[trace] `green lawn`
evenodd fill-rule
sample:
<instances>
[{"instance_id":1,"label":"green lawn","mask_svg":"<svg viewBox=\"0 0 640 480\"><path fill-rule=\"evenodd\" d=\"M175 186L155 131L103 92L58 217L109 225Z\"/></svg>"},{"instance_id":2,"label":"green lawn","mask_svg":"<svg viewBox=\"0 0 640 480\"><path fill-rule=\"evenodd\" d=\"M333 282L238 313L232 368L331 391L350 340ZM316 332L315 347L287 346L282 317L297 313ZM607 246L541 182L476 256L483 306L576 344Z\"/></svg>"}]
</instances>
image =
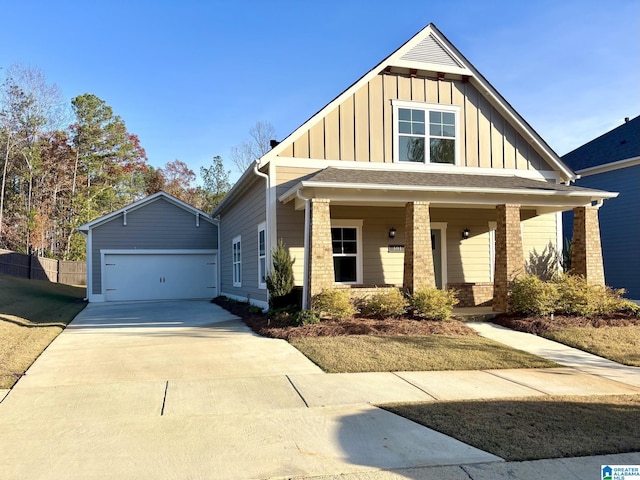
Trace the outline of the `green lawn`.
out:
<instances>
[{"instance_id":1,"label":"green lawn","mask_svg":"<svg viewBox=\"0 0 640 480\"><path fill-rule=\"evenodd\" d=\"M23 279L0 274L0 388L11 388L19 378L40 354L76 315L84 308L85 304L82 299L85 295L86 288L51 283L44 281Z\"/></svg>"},{"instance_id":2,"label":"green lawn","mask_svg":"<svg viewBox=\"0 0 640 480\"><path fill-rule=\"evenodd\" d=\"M640 451L640 395L616 395L612 396L556 396L497 400L381 405L385 409L510 461L520 461L538 459L598 455Z\"/></svg>"},{"instance_id":3,"label":"green lawn","mask_svg":"<svg viewBox=\"0 0 640 480\"><path fill-rule=\"evenodd\" d=\"M290 343L298 349L326 372L339 373L401 371L477 370L488 369L553 367L558 365L541 358L475 335L459 336L432 335L426 336L377 336L354 335L331 337L302 337L290 339Z\"/></svg>"}]
</instances>

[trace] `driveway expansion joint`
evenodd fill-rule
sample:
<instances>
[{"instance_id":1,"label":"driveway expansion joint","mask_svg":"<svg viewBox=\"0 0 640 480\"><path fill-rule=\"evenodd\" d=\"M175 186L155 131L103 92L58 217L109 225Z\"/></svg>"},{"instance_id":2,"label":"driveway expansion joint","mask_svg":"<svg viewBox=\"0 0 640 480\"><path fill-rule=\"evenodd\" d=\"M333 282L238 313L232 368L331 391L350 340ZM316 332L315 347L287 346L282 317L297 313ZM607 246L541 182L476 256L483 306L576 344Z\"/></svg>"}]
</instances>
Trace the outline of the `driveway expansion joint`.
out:
<instances>
[{"instance_id":1,"label":"driveway expansion joint","mask_svg":"<svg viewBox=\"0 0 640 480\"><path fill-rule=\"evenodd\" d=\"M169 382L168 379L165 383L165 387L163 397L161 409L160 416L163 416L164 414L165 407L166 403L167 394Z\"/></svg>"},{"instance_id":2,"label":"driveway expansion joint","mask_svg":"<svg viewBox=\"0 0 640 480\"><path fill-rule=\"evenodd\" d=\"M440 402L441 398L430 392L425 389L422 388L414 383L403 377L398 374L398 372L391 372L393 375L407 383L413 387L424 393L429 396L433 399Z\"/></svg>"}]
</instances>

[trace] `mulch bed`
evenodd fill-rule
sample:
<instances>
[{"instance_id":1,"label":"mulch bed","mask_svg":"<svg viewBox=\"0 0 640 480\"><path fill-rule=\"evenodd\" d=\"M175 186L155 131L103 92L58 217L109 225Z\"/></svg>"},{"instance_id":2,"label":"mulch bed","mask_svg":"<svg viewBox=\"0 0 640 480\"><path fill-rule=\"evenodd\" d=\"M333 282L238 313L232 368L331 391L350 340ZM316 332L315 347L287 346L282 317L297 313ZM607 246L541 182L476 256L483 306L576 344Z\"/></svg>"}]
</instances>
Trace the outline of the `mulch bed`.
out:
<instances>
[{"instance_id":1,"label":"mulch bed","mask_svg":"<svg viewBox=\"0 0 640 480\"><path fill-rule=\"evenodd\" d=\"M640 318L630 314L625 314L620 313L605 317L597 317L565 316L555 315L553 319L550 317L537 317L533 316L525 317L521 315L500 315L494 318L492 322L515 330L538 335L544 334L545 332L569 328L577 328L592 327L596 328L611 327L640 326Z\"/></svg>"},{"instance_id":2,"label":"mulch bed","mask_svg":"<svg viewBox=\"0 0 640 480\"><path fill-rule=\"evenodd\" d=\"M439 321L421 320L410 318L394 318L384 319L362 318L358 317L344 321L322 320L319 324L302 326L291 326L286 319L268 319L266 314L253 312L248 304L227 299L223 297L218 297L212 301L240 318L256 333L263 336L288 340L289 338L304 337L337 336L356 335L393 336L399 335L416 336L435 335L477 335L477 332L458 320Z\"/></svg>"}]
</instances>

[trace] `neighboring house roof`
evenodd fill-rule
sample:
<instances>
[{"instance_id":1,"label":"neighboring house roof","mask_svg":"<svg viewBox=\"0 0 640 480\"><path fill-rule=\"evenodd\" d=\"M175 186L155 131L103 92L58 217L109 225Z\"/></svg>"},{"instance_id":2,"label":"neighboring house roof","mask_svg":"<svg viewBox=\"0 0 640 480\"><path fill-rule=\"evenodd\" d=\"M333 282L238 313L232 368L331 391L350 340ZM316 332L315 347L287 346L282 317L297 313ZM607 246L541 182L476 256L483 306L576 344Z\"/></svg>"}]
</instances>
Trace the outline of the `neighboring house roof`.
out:
<instances>
[{"instance_id":1,"label":"neighboring house roof","mask_svg":"<svg viewBox=\"0 0 640 480\"><path fill-rule=\"evenodd\" d=\"M107 222L117 217L123 213L128 213L158 200L163 199L195 215L199 215L202 219L211 223L218 224L217 220L212 219L208 214L167 193L163 191L158 192L108 214L93 220L77 228L81 233L87 233L90 229Z\"/></svg>"},{"instance_id":2,"label":"neighboring house roof","mask_svg":"<svg viewBox=\"0 0 640 480\"><path fill-rule=\"evenodd\" d=\"M470 193L487 192L524 195L528 194L545 195L556 195L586 197L590 199L614 198L617 193L553 183L510 175L478 175L459 173L410 172L354 169L329 167L299 182L281 196L280 200L285 202L294 198L300 188L338 188L423 191L440 192L466 192Z\"/></svg>"},{"instance_id":3,"label":"neighboring house roof","mask_svg":"<svg viewBox=\"0 0 640 480\"><path fill-rule=\"evenodd\" d=\"M561 158L576 171L630 159L640 159L640 115L614 129L570 152Z\"/></svg>"},{"instance_id":4,"label":"neighboring house roof","mask_svg":"<svg viewBox=\"0 0 640 480\"><path fill-rule=\"evenodd\" d=\"M419 32L319 111L270 151L262 157L261 164L265 164L272 158L278 155L302 134L319 121L336 106L385 69L391 67L398 67L461 75L468 79L494 107L504 115L527 141L531 143L546 162L558 171L565 180L574 180L576 177L574 173L539 135L515 110L502 96L435 26L432 22Z\"/></svg>"}]
</instances>

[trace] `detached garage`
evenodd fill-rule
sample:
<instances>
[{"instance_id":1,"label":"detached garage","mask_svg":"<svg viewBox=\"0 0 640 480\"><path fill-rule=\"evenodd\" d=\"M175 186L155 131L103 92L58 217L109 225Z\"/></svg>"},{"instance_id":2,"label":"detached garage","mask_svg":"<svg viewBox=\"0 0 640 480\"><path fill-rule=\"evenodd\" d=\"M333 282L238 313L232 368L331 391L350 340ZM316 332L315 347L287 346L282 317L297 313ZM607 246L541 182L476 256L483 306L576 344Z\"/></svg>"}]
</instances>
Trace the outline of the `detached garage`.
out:
<instances>
[{"instance_id":1,"label":"detached garage","mask_svg":"<svg viewBox=\"0 0 640 480\"><path fill-rule=\"evenodd\" d=\"M126 207L81 226L78 230L87 236L87 295L90 302L176 299L210 299L218 295L218 224L205 213L164 192L159 192Z\"/></svg>"}]
</instances>

